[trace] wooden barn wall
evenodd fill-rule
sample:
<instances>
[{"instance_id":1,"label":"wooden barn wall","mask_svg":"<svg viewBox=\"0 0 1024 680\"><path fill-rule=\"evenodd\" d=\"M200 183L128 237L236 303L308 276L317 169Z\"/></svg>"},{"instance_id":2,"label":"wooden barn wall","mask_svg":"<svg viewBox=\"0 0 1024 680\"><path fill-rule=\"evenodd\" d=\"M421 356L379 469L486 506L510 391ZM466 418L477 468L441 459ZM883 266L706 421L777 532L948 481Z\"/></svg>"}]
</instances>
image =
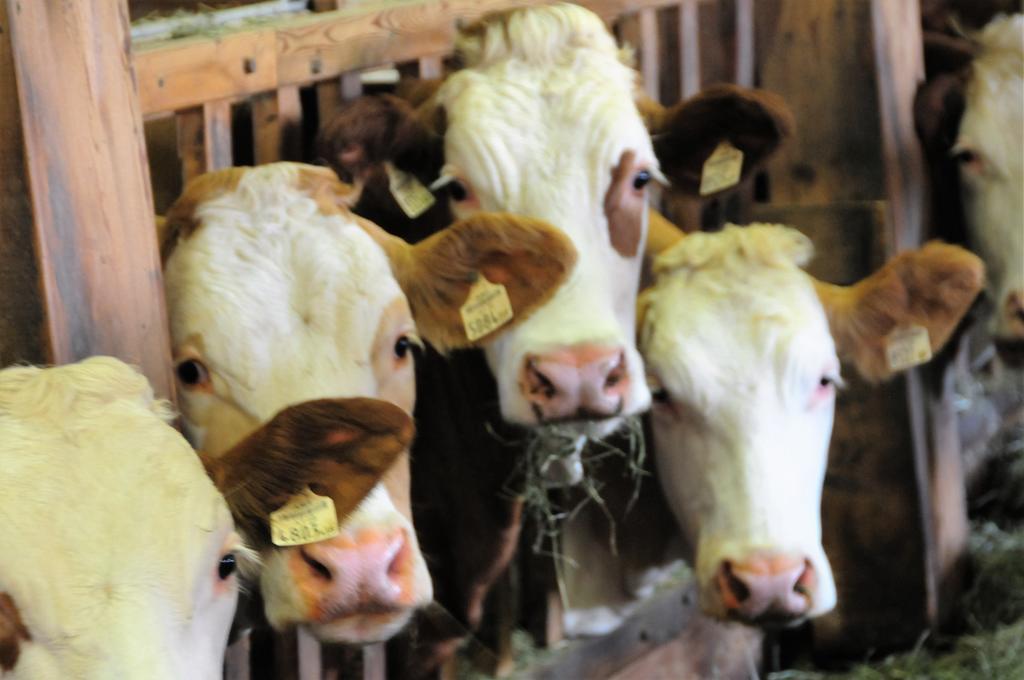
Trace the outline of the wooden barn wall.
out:
<instances>
[{"instance_id":1,"label":"wooden barn wall","mask_svg":"<svg viewBox=\"0 0 1024 680\"><path fill-rule=\"evenodd\" d=\"M17 101L15 74L6 4L0 2L0 99L6 103L0 107L0 197L0 300L0 367L19 362L42 363L49 359L44 331L44 315L36 260L30 200L25 172L22 131L19 108L11 104Z\"/></svg>"}]
</instances>

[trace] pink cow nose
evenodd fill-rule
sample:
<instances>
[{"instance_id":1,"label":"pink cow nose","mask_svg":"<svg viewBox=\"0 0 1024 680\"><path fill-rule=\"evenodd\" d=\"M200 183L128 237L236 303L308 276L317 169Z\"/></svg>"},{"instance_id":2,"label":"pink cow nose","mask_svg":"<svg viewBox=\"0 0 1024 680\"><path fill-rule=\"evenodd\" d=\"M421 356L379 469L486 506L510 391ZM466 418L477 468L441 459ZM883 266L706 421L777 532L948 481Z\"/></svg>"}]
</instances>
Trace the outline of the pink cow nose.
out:
<instances>
[{"instance_id":1,"label":"pink cow nose","mask_svg":"<svg viewBox=\"0 0 1024 680\"><path fill-rule=\"evenodd\" d=\"M335 538L299 547L294 553L292 567L299 589L310 602L314 620L324 622L345 616L396 611L411 606L413 602L414 563L412 550L405 529L382 532L375 529L363 529L353 536L343 534Z\"/></svg>"},{"instance_id":2,"label":"pink cow nose","mask_svg":"<svg viewBox=\"0 0 1024 680\"><path fill-rule=\"evenodd\" d=\"M625 354L622 348L583 344L536 355L526 355L519 385L539 422L570 419L601 419L618 415L622 410L630 379L626 364Z\"/></svg>"},{"instance_id":3,"label":"pink cow nose","mask_svg":"<svg viewBox=\"0 0 1024 680\"><path fill-rule=\"evenodd\" d=\"M814 570L808 559L775 553L755 553L742 560L726 560L720 565L716 581L720 596L728 613L747 622L772 622L785 623L797 620L806 614L810 608L816 583Z\"/></svg>"}]
</instances>

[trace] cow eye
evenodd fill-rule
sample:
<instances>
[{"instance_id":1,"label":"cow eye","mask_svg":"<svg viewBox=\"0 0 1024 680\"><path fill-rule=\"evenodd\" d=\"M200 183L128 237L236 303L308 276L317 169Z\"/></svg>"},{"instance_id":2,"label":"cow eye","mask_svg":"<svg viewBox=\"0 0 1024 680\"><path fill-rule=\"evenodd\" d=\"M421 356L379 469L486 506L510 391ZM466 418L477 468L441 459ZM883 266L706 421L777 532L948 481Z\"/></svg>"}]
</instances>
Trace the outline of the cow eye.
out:
<instances>
[{"instance_id":1,"label":"cow eye","mask_svg":"<svg viewBox=\"0 0 1024 680\"><path fill-rule=\"evenodd\" d=\"M394 347L394 353L397 359L403 359L407 357L410 352L415 356L422 350L422 346L418 340L407 335L401 335L396 341Z\"/></svg>"},{"instance_id":2,"label":"cow eye","mask_svg":"<svg viewBox=\"0 0 1024 680\"><path fill-rule=\"evenodd\" d=\"M662 385L658 379L648 376L647 381L649 390L650 390L653 401L660 404L667 404L670 400L670 396L666 388Z\"/></svg>"},{"instance_id":3,"label":"cow eye","mask_svg":"<svg viewBox=\"0 0 1024 680\"><path fill-rule=\"evenodd\" d=\"M639 190L643 189L651 180L651 175L649 171L645 170L641 170L633 177L633 185L634 189Z\"/></svg>"},{"instance_id":4,"label":"cow eye","mask_svg":"<svg viewBox=\"0 0 1024 680\"><path fill-rule=\"evenodd\" d=\"M176 373L178 378L182 384L188 387L195 387L209 382L209 373L203 362L197 359L186 359L177 364Z\"/></svg>"},{"instance_id":5,"label":"cow eye","mask_svg":"<svg viewBox=\"0 0 1024 680\"><path fill-rule=\"evenodd\" d=\"M227 553L221 557L218 567L218 576L223 581L228 579L237 570L237 563L235 555L232 553Z\"/></svg>"},{"instance_id":6,"label":"cow eye","mask_svg":"<svg viewBox=\"0 0 1024 680\"><path fill-rule=\"evenodd\" d=\"M962 149L953 155L954 160L962 164L967 164L975 162L977 159L977 155L972 149Z\"/></svg>"},{"instance_id":7,"label":"cow eye","mask_svg":"<svg viewBox=\"0 0 1024 680\"><path fill-rule=\"evenodd\" d=\"M469 195L468 190L462 182L454 178L448 185L449 194L452 199L458 202L465 201Z\"/></svg>"}]
</instances>

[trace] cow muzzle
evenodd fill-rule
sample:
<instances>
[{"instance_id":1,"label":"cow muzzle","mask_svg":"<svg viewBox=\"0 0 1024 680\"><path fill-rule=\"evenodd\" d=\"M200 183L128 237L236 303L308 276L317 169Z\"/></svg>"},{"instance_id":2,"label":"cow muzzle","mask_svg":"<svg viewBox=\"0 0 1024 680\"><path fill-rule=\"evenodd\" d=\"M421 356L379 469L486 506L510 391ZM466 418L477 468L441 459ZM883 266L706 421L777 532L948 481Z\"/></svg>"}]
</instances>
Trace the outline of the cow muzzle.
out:
<instances>
[{"instance_id":1,"label":"cow muzzle","mask_svg":"<svg viewBox=\"0 0 1024 680\"><path fill-rule=\"evenodd\" d=\"M519 388L539 423L578 420L603 420L623 415L632 378L629 373L625 350L621 347L586 344L580 344L539 354L530 354L525 357L519 380Z\"/></svg>"},{"instance_id":2,"label":"cow muzzle","mask_svg":"<svg viewBox=\"0 0 1024 680\"><path fill-rule=\"evenodd\" d=\"M1015 368L1024 367L1024 290L1017 290L1007 294L999 310L998 329L994 344L1000 358L1008 365Z\"/></svg>"},{"instance_id":3,"label":"cow muzzle","mask_svg":"<svg viewBox=\"0 0 1024 680\"><path fill-rule=\"evenodd\" d=\"M767 627L795 625L804 619L810 611L817 586L817 578L810 559L802 556L768 552L747 554L743 559L727 559L722 561L715 576L715 586L728 618L737 619L746 623Z\"/></svg>"}]
</instances>

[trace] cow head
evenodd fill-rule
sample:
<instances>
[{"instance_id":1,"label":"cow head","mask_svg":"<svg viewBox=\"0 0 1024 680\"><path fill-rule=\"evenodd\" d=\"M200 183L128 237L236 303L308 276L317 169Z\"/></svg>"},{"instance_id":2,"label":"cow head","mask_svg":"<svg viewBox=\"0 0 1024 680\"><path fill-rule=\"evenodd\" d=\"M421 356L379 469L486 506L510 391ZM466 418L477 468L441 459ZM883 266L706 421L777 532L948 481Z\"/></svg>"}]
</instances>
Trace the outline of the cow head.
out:
<instances>
[{"instance_id":1,"label":"cow head","mask_svg":"<svg viewBox=\"0 0 1024 680\"><path fill-rule=\"evenodd\" d=\"M334 166L366 186L367 195L380 197L380 167L388 163L440 188L453 215L464 218L492 209L542 219L563 231L580 255L567 281L533 316L486 348L488 362L497 380L502 414L507 420L530 426L563 421L578 422L583 432L600 437L615 429L624 417L645 410L650 402L634 340L635 301L647 224L647 187L650 181L667 176L683 190L696 190L702 164L719 142L728 137L747 154L748 172L788 134L791 121L783 104L773 97L732 87L721 87L666 111L639 96L638 75L597 15L573 4L511 10L491 15L461 31L456 44L463 68L451 75L416 109L398 98L364 98L347 107L321 133L321 154Z\"/></svg>"},{"instance_id":2,"label":"cow head","mask_svg":"<svg viewBox=\"0 0 1024 680\"><path fill-rule=\"evenodd\" d=\"M941 347L982 286L983 268L976 257L957 247L935 244L901 255L869 278L848 289L815 282L800 268L812 255L809 239L792 229L775 225L754 225L744 228L729 226L722 232L692 234L657 258L655 265L656 284L642 296L641 346L654 389L653 427L657 466L665 495L693 551L702 608L711 615L759 623L790 623L822 614L835 606L836 588L821 542L820 503L841 360L848 358L867 379L882 379L890 373L885 358L885 339L895 328L916 323L928 329L933 350Z\"/></svg>"},{"instance_id":3,"label":"cow head","mask_svg":"<svg viewBox=\"0 0 1024 680\"><path fill-rule=\"evenodd\" d=\"M420 345L419 333L443 347L469 345L458 311L479 274L505 286L516 320L521 320L557 286L573 262L574 252L565 237L535 221L491 214L477 215L414 247L380 235L378 229L351 216L344 204L351 192L328 169L281 163L253 168L236 168L202 176L191 183L164 221L165 282L183 416L192 440L213 458L220 458L288 405L325 398L375 397L397 405L390 410L411 413L415 394L413 358ZM261 588L268 620L277 628L307 623L318 636L329 640L359 642L386 638L398 630L415 609L432 600L431 583L410 521L407 432L401 437L402 449L385 476L345 521L337 538L281 549L263 541ZM396 416L365 409L367 428L379 417L393 423ZM278 495L257 498L263 511L284 500ZM316 445L300 437L297 447Z\"/></svg>"},{"instance_id":4,"label":"cow head","mask_svg":"<svg viewBox=\"0 0 1024 680\"><path fill-rule=\"evenodd\" d=\"M940 72L919 91L915 105L918 131L931 165L937 217L960 211L943 192L958 193L962 203L968 245L984 259L988 272L987 294L994 308L989 327L1001 356L1010 364L1024 364L1024 159L1019 151L1024 144L1024 14L998 18L974 36L974 42L933 39L929 44L929 68Z\"/></svg>"},{"instance_id":5,"label":"cow head","mask_svg":"<svg viewBox=\"0 0 1024 680\"><path fill-rule=\"evenodd\" d=\"M394 405L355 403L340 400L295 406L271 420L269 426L211 464L212 481L183 437L169 423L170 405L154 399L146 378L114 358L100 357L57 368L16 367L0 371L0 517L0 676L18 678L221 678L225 646L238 595L238 573L253 575L259 563L232 523L232 513L243 520L239 531L260 541L267 511L312 483L327 487L341 514L351 512L409 440L411 420ZM262 507L252 497L257 490L268 499ZM377 418L365 417L371 407Z\"/></svg>"}]
</instances>

